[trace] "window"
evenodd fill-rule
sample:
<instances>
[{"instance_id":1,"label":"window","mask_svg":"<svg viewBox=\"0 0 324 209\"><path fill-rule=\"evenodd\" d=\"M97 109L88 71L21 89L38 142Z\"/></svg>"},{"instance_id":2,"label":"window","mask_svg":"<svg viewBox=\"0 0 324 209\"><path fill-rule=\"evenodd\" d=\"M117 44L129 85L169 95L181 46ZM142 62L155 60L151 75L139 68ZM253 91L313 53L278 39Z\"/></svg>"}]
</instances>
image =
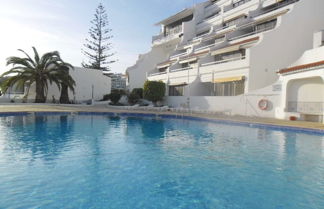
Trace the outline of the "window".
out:
<instances>
[{"instance_id":1,"label":"window","mask_svg":"<svg viewBox=\"0 0 324 209\"><path fill-rule=\"evenodd\" d=\"M196 61L186 62L188 63L183 63L181 64L181 68L188 68L197 63L197 59Z\"/></svg>"},{"instance_id":2,"label":"window","mask_svg":"<svg viewBox=\"0 0 324 209\"><path fill-rule=\"evenodd\" d=\"M261 24L256 25L255 28L256 31L263 31L270 30L274 28L275 28L277 21L277 19L273 19L275 20L272 20L265 22Z\"/></svg>"},{"instance_id":3,"label":"window","mask_svg":"<svg viewBox=\"0 0 324 209\"><path fill-rule=\"evenodd\" d=\"M165 67L163 68L159 68L158 71L161 72L166 72L168 68L169 67Z\"/></svg>"},{"instance_id":4,"label":"window","mask_svg":"<svg viewBox=\"0 0 324 209\"><path fill-rule=\"evenodd\" d=\"M183 63L182 65L181 63L181 68L185 68L189 67L189 63Z\"/></svg>"},{"instance_id":5,"label":"window","mask_svg":"<svg viewBox=\"0 0 324 209\"><path fill-rule=\"evenodd\" d=\"M184 93L185 85L180 85L176 86L169 86L169 96L184 96Z\"/></svg>"},{"instance_id":6,"label":"window","mask_svg":"<svg viewBox=\"0 0 324 209\"><path fill-rule=\"evenodd\" d=\"M215 91L215 96L235 96L239 95L244 94L245 82L244 80L239 80L241 81L228 82L220 83L216 83L215 86L214 93Z\"/></svg>"}]
</instances>

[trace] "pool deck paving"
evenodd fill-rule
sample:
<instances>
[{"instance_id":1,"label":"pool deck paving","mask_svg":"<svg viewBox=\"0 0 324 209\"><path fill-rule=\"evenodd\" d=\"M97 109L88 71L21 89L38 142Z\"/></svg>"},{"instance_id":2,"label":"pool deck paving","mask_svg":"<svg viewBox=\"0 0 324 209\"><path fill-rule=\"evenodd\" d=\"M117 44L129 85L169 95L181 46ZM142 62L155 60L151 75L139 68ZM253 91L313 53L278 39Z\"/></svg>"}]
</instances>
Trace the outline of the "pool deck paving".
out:
<instances>
[{"instance_id":1,"label":"pool deck paving","mask_svg":"<svg viewBox=\"0 0 324 209\"><path fill-rule=\"evenodd\" d=\"M0 113L9 113L26 112L30 113L39 112L69 112L76 113L80 112L117 113L127 113L148 114L166 115L183 116L187 116L207 119L222 120L231 122L235 122L253 124L258 124L275 126L280 127L280 126L287 127L306 129L311 129L323 131L324 129L324 124L311 122L301 121L291 121L275 119L267 118L254 117L240 116L231 116L224 114L200 113L193 113L173 112L169 111L147 110L139 110L124 108L117 108L105 105L94 105L90 106L80 105L63 105L41 104L30 104L20 105L16 104L12 105L11 104L1 105L0 103Z\"/></svg>"}]
</instances>

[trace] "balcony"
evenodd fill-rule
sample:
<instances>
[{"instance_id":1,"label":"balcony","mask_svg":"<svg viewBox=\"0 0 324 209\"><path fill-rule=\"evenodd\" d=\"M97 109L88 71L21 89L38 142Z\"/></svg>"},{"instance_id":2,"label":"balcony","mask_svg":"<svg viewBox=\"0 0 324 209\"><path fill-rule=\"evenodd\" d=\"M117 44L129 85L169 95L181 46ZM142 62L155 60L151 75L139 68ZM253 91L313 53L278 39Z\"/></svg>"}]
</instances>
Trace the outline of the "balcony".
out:
<instances>
[{"instance_id":1,"label":"balcony","mask_svg":"<svg viewBox=\"0 0 324 209\"><path fill-rule=\"evenodd\" d=\"M280 2L278 2L276 1L273 5L265 7L258 13L255 16L254 14L254 18L271 12L279 9L294 3L298 2L300 0L284 0Z\"/></svg>"},{"instance_id":2,"label":"balcony","mask_svg":"<svg viewBox=\"0 0 324 209\"><path fill-rule=\"evenodd\" d=\"M244 56L240 56L242 57L237 57L229 59L222 60L206 63L202 64L201 66L203 67L212 65L216 65L225 63L232 62L240 60L244 60L246 57Z\"/></svg>"},{"instance_id":3,"label":"balcony","mask_svg":"<svg viewBox=\"0 0 324 209\"><path fill-rule=\"evenodd\" d=\"M205 10L211 9L212 7L216 5L216 3L220 1L221 0L216 0L212 2L211 2L207 5L205 6Z\"/></svg>"},{"instance_id":4,"label":"balcony","mask_svg":"<svg viewBox=\"0 0 324 209\"><path fill-rule=\"evenodd\" d=\"M179 53L171 56L170 59L171 60L176 59L176 58L184 56L188 54L187 52L181 52L183 53Z\"/></svg>"},{"instance_id":5,"label":"balcony","mask_svg":"<svg viewBox=\"0 0 324 209\"><path fill-rule=\"evenodd\" d=\"M222 10L219 10L205 17L204 21L207 21L212 19L220 15L220 11Z\"/></svg>"},{"instance_id":6,"label":"balcony","mask_svg":"<svg viewBox=\"0 0 324 209\"><path fill-rule=\"evenodd\" d=\"M153 36L152 41L153 44L160 44L171 41L172 40L177 38L181 38L179 36L183 31L183 27L184 26L180 25L166 31L166 32L156 36Z\"/></svg>"},{"instance_id":7,"label":"balcony","mask_svg":"<svg viewBox=\"0 0 324 209\"><path fill-rule=\"evenodd\" d=\"M202 27L206 25L203 23L211 23L215 21L213 19L216 17L220 16L221 12L221 10L219 9L215 12L211 13L211 14L206 16L203 20L199 21L197 24L198 27ZM214 21L209 21L212 20Z\"/></svg>"},{"instance_id":8,"label":"balcony","mask_svg":"<svg viewBox=\"0 0 324 209\"><path fill-rule=\"evenodd\" d=\"M306 114L322 115L324 112L324 102L300 102L290 101L289 103L288 101L287 112L303 113Z\"/></svg>"},{"instance_id":9,"label":"balcony","mask_svg":"<svg viewBox=\"0 0 324 209\"><path fill-rule=\"evenodd\" d=\"M194 68L192 67L184 67L186 68L181 68L170 70L170 72L177 72L189 70Z\"/></svg>"},{"instance_id":10,"label":"balcony","mask_svg":"<svg viewBox=\"0 0 324 209\"><path fill-rule=\"evenodd\" d=\"M240 6L246 3L252 1L250 0L239 0L241 1L236 1L236 2L228 6L224 7L224 12L227 12Z\"/></svg>"},{"instance_id":11,"label":"balcony","mask_svg":"<svg viewBox=\"0 0 324 209\"><path fill-rule=\"evenodd\" d=\"M233 31L236 29L236 25L229 26L227 25L225 26L221 25L217 27L217 29L216 27L214 31L217 33L224 33L228 32Z\"/></svg>"},{"instance_id":12,"label":"balcony","mask_svg":"<svg viewBox=\"0 0 324 209\"><path fill-rule=\"evenodd\" d=\"M158 72L154 71L156 72L152 72L147 75L149 76L153 76L162 75L168 73L166 71L162 72Z\"/></svg>"},{"instance_id":13,"label":"balcony","mask_svg":"<svg viewBox=\"0 0 324 209\"><path fill-rule=\"evenodd\" d=\"M257 27L257 26L256 24L256 29L254 29L254 31L242 34L243 35L236 36L232 38L229 39L229 41L232 41L247 37L261 33L274 29L276 26L276 24L270 24L264 27Z\"/></svg>"},{"instance_id":14,"label":"balcony","mask_svg":"<svg viewBox=\"0 0 324 209\"><path fill-rule=\"evenodd\" d=\"M201 51L207 49L209 49L225 41L225 36L223 36L221 37L212 39L208 41L203 42L206 44L202 45L194 50L196 52Z\"/></svg>"},{"instance_id":15,"label":"balcony","mask_svg":"<svg viewBox=\"0 0 324 209\"><path fill-rule=\"evenodd\" d=\"M210 31L206 31L206 32L199 34L190 41L195 41L206 36L210 34Z\"/></svg>"}]
</instances>

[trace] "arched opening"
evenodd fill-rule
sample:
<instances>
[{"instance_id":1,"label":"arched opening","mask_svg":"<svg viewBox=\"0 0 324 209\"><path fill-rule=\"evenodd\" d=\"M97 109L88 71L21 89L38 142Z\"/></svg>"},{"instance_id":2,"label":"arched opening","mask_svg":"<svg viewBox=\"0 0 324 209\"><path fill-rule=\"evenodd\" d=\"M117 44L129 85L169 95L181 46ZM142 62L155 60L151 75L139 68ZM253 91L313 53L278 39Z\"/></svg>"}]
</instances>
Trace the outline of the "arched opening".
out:
<instances>
[{"instance_id":1,"label":"arched opening","mask_svg":"<svg viewBox=\"0 0 324 209\"><path fill-rule=\"evenodd\" d=\"M315 77L300 79L293 80L288 83L287 90L287 101L286 108L287 112L293 112L300 113L302 117L301 119L308 121L323 122L324 102L324 83L322 78L318 76L319 77Z\"/></svg>"}]
</instances>

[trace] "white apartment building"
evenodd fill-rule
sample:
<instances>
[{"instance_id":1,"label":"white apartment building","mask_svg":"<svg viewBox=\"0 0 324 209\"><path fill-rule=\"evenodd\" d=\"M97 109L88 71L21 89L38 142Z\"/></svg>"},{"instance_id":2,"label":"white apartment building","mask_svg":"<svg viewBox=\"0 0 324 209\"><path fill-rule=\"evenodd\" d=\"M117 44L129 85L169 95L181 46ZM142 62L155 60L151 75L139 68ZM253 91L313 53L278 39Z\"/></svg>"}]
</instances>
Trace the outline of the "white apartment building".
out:
<instances>
[{"instance_id":1,"label":"white apartment building","mask_svg":"<svg viewBox=\"0 0 324 209\"><path fill-rule=\"evenodd\" d=\"M307 50L313 47L313 33L324 28L324 0L209 0L182 11L158 23L161 28L161 33L153 38L151 51L144 55L140 55L136 64L126 70L129 89L143 87L145 80L161 80L167 84L167 100L171 103L180 97L210 96L221 99L246 94L270 85L278 79L277 71L288 66L296 60Z\"/></svg>"},{"instance_id":2,"label":"white apartment building","mask_svg":"<svg viewBox=\"0 0 324 209\"><path fill-rule=\"evenodd\" d=\"M116 89L121 90L126 90L126 76L123 74L120 73L116 74L112 74L108 76L111 78L111 86L112 84L111 89L114 90Z\"/></svg>"}]
</instances>

